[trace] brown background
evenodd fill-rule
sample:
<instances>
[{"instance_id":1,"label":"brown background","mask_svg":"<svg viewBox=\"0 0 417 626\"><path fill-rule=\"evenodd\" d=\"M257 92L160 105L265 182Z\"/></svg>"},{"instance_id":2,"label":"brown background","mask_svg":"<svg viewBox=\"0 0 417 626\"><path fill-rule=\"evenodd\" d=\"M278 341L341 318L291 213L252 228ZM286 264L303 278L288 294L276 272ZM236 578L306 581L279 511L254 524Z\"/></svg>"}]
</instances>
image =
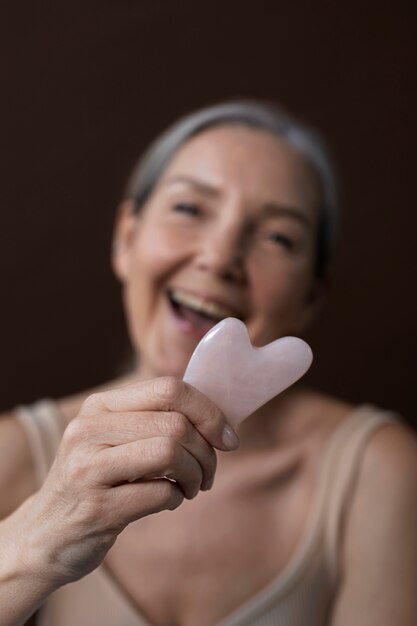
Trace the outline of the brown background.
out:
<instances>
[{"instance_id":1,"label":"brown background","mask_svg":"<svg viewBox=\"0 0 417 626\"><path fill-rule=\"evenodd\" d=\"M316 358L309 382L354 402L368 401L401 411L409 420L414 420L416 333L415 267L417 230L415 191L416 116L415 71L416 35L413 2L268 2L145 0L85 0L81 2L3 2L0 9L1 133L1 217L0 228L1 300L1 409L44 396L60 396L111 378L123 360L127 345L117 285L110 272L108 254L114 210L130 167L146 144L176 117L196 107L234 96L273 97L324 132L334 153L342 178L344 205L344 233L337 260L333 295L311 338Z\"/></svg>"}]
</instances>

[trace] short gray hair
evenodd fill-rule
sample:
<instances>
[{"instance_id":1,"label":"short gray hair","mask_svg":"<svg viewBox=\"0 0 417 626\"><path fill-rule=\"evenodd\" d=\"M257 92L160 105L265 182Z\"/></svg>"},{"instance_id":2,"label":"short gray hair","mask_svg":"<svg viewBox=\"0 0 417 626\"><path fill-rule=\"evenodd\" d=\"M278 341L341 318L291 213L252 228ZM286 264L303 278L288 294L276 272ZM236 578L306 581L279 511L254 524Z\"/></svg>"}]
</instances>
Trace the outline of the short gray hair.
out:
<instances>
[{"instance_id":1,"label":"short gray hair","mask_svg":"<svg viewBox=\"0 0 417 626\"><path fill-rule=\"evenodd\" d=\"M332 255L338 232L339 214L338 185L333 165L327 149L322 139L317 132L302 124L274 103L255 100L238 100L217 104L194 112L182 118L169 128L153 142L136 165L129 179L124 198L134 200L134 211L138 212L150 195L169 162L180 147L192 137L211 127L226 124L239 124L268 131L278 136L303 155L313 167L317 174L321 183L323 196L321 201L316 261L316 275L322 275L328 262Z\"/></svg>"}]
</instances>

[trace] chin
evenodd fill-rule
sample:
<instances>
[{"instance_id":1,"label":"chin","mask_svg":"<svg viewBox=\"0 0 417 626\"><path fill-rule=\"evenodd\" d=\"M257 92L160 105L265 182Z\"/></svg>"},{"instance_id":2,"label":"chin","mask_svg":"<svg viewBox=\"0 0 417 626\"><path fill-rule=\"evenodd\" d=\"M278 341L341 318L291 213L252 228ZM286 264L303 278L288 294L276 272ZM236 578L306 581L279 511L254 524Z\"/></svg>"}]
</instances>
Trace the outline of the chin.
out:
<instances>
[{"instance_id":1,"label":"chin","mask_svg":"<svg viewBox=\"0 0 417 626\"><path fill-rule=\"evenodd\" d=\"M186 369L189 359L191 355L181 355L181 357L164 354L159 356L154 355L149 358L143 358L141 359L143 367L142 368L147 378L154 378L168 376L173 376L177 378L182 379Z\"/></svg>"},{"instance_id":2,"label":"chin","mask_svg":"<svg viewBox=\"0 0 417 626\"><path fill-rule=\"evenodd\" d=\"M177 366L173 365L169 366L165 365L159 368L156 376L159 377L168 376L172 376L181 379L183 378L185 372L186 366Z\"/></svg>"}]
</instances>

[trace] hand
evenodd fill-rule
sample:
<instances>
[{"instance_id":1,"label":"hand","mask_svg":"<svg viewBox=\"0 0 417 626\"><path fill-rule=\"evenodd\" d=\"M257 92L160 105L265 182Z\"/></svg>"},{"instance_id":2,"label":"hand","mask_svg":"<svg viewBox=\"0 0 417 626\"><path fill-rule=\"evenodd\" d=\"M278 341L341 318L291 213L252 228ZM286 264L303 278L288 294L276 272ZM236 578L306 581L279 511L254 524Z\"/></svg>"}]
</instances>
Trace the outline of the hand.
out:
<instances>
[{"instance_id":1,"label":"hand","mask_svg":"<svg viewBox=\"0 0 417 626\"><path fill-rule=\"evenodd\" d=\"M99 565L119 534L130 522L165 509L173 510L181 504L184 498L193 499L201 489L210 489L216 468L215 448L226 451L238 447L238 439L220 411L210 400L190 385L174 378L166 377L134 384L90 396L84 403L78 416L69 424L47 479L38 493L25 503L24 530L21 536L26 537L25 550L37 554L42 566L59 586L82 577Z\"/></svg>"}]
</instances>

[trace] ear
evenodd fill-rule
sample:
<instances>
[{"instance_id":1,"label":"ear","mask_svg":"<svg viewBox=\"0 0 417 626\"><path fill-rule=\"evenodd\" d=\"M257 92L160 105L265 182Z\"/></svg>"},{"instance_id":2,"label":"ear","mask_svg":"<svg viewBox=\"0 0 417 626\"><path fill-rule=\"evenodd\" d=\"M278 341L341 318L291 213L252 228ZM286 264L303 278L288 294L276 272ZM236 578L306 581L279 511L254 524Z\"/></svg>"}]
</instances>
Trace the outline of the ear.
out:
<instances>
[{"instance_id":1,"label":"ear","mask_svg":"<svg viewBox=\"0 0 417 626\"><path fill-rule=\"evenodd\" d=\"M128 274L130 263L132 244L134 236L135 228L137 224L137 216L134 212L134 202L131 200L125 200L119 205L117 210L113 234L111 260L113 270L117 278L122 282L124 282Z\"/></svg>"}]
</instances>

